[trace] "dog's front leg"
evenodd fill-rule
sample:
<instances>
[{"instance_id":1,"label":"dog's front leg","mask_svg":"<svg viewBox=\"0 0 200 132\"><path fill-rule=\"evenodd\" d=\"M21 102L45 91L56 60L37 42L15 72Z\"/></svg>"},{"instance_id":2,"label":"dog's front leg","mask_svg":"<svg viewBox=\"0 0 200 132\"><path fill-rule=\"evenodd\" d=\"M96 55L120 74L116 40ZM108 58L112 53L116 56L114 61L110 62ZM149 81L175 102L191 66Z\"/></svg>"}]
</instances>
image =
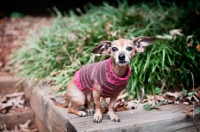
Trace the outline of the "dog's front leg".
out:
<instances>
[{"instance_id":1,"label":"dog's front leg","mask_svg":"<svg viewBox=\"0 0 200 132\"><path fill-rule=\"evenodd\" d=\"M120 122L120 120L118 116L114 113L114 105L116 101L118 96L113 96L115 97L110 97L109 107L108 105L109 109L108 107L108 115L110 119L111 120L116 122Z\"/></svg>"},{"instance_id":2,"label":"dog's front leg","mask_svg":"<svg viewBox=\"0 0 200 132\"><path fill-rule=\"evenodd\" d=\"M96 84L94 84L93 97L95 105L95 111L94 118L94 122L99 123L102 121L101 105L100 100L100 93L101 95L100 85Z\"/></svg>"}]
</instances>

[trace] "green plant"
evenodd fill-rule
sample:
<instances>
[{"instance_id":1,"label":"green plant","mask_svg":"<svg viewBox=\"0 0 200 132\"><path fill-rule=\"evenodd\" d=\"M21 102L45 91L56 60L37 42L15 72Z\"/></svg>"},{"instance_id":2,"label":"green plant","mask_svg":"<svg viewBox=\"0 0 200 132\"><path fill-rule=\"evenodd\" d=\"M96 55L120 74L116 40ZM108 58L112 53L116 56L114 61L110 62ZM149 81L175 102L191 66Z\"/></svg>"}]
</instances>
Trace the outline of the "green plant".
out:
<instances>
[{"instance_id":1,"label":"green plant","mask_svg":"<svg viewBox=\"0 0 200 132\"><path fill-rule=\"evenodd\" d=\"M40 38L34 32L31 39L27 40L27 45L15 52L11 63L13 64L12 71L18 75L28 79L35 79L42 83L46 82L57 88L59 92L66 90L66 84L73 76L75 72L81 67L92 62L93 62L105 59L109 56L95 56L91 53L91 49L95 47L101 40L109 40L111 41L120 38L125 38L130 39L134 36L157 36L158 40L151 46L147 47L146 52L136 54L130 65L132 70L131 76L127 86L126 91L133 98L140 98L140 90L143 86L146 94L158 94L157 87L165 86L166 88L175 86L180 83L183 87L187 87L191 82L191 72L195 76L199 75L200 71L199 66L200 55L196 48L199 43L194 31L193 37L188 41L193 46L188 46L188 42L186 42L187 36L183 35L184 36L173 35L168 32L173 29L181 28L182 20L188 12L191 12L191 7L186 9L173 3L170 5L164 6L159 0L151 3L142 3L138 5L130 5L125 1L119 2L119 7L115 7L103 2L103 6L96 7L90 4L86 8L86 14L79 10L80 15L77 15L71 10L68 15L64 16L57 10L55 9L57 16L51 27L43 28L39 34ZM199 6L195 6L196 10L198 10ZM167 80L168 81L164 84L163 80Z\"/></svg>"},{"instance_id":2,"label":"green plant","mask_svg":"<svg viewBox=\"0 0 200 132\"><path fill-rule=\"evenodd\" d=\"M182 97L183 97L187 95L188 90L187 90L183 88L181 92Z\"/></svg>"},{"instance_id":3,"label":"green plant","mask_svg":"<svg viewBox=\"0 0 200 132\"><path fill-rule=\"evenodd\" d=\"M19 18L24 16L24 14L19 12L12 12L10 16L12 17Z\"/></svg>"},{"instance_id":4,"label":"green plant","mask_svg":"<svg viewBox=\"0 0 200 132\"><path fill-rule=\"evenodd\" d=\"M198 114L200 117L200 108L198 108Z\"/></svg>"},{"instance_id":5,"label":"green plant","mask_svg":"<svg viewBox=\"0 0 200 132\"><path fill-rule=\"evenodd\" d=\"M148 111L152 110L153 108L154 110L153 106L150 106L149 104L144 104L143 107Z\"/></svg>"},{"instance_id":6,"label":"green plant","mask_svg":"<svg viewBox=\"0 0 200 132\"><path fill-rule=\"evenodd\" d=\"M162 93L161 89L157 87L156 86L155 93L157 95L161 95Z\"/></svg>"},{"instance_id":7,"label":"green plant","mask_svg":"<svg viewBox=\"0 0 200 132\"><path fill-rule=\"evenodd\" d=\"M196 92L190 92L192 93L188 93L188 97L191 97L195 96Z\"/></svg>"}]
</instances>

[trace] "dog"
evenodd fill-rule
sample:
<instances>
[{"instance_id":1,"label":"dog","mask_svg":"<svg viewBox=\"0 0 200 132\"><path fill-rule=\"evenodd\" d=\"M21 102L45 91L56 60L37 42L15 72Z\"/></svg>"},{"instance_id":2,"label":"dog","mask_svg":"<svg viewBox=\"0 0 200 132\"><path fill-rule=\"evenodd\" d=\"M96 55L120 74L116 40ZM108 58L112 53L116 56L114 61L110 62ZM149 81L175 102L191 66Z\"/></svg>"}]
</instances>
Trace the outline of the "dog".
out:
<instances>
[{"instance_id":1,"label":"dog","mask_svg":"<svg viewBox=\"0 0 200 132\"><path fill-rule=\"evenodd\" d=\"M113 41L101 41L99 45L92 50L92 54L108 54L110 55L109 59L108 59L90 64L81 68L77 71L72 79L68 82L67 87L66 94L66 99L65 103L58 103L54 98L53 101L56 106L63 107L68 106L68 112L75 114L81 117L85 116L92 113L94 114L94 122L99 123L102 121L102 115L100 97L106 98L110 98L110 101L108 105L108 115L111 121L120 122L119 117L115 114L114 107L117 98L121 91L125 89L129 79L131 71L129 64L131 60L135 55L136 53L140 52L144 52L146 47L150 45L156 41L156 37L150 37L140 36L131 40L127 39L120 39ZM89 104L94 101L95 107L95 113ZM85 106L85 111L79 110L76 108L82 107L80 106Z\"/></svg>"}]
</instances>

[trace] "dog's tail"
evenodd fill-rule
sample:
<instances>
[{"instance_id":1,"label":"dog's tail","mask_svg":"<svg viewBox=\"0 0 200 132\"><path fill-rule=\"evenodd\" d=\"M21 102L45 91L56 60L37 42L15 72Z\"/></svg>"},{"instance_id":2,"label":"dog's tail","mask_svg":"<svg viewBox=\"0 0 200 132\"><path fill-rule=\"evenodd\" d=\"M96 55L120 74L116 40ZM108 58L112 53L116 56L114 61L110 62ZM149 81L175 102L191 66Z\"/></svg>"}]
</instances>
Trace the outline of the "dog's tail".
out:
<instances>
[{"instance_id":1,"label":"dog's tail","mask_svg":"<svg viewBox=\"0 0 200 132\"><path fill-rule=\"evenodd\" d=\"M56 106L64 108L68 107L69 101L67 100L66 99L64 103L60 103L58 102L53 98L50 99L54 102L54 103Z\"/></svg>"}]
</instances>

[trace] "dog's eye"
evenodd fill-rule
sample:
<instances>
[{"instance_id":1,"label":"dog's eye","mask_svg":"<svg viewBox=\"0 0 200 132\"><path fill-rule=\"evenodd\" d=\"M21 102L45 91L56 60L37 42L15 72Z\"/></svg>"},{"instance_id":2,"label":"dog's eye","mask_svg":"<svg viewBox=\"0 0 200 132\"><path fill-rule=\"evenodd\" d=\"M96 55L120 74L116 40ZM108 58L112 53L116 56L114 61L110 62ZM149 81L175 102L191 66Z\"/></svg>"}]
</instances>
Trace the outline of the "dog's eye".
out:
<instances>
[{"instance_id":1,"label":"dog's eye","mask_svg":"<svg viewBox=\"0 0 200 132\"><path fill-rule=\"evenodd\" d=\"M112 47L112 51L114 52L118 51L118 48L116 47Z\"/></svg>"},{"instance_id":2,"label":"dog's eye","mask_svg":"<svg viewBox=\"0 0 200 132\"><path fill-rule=\"evenodd\" d=\"M126 49L129 51L132 51L133 48L130 46L129 45Z\"/></svg>"}]
</instances>

